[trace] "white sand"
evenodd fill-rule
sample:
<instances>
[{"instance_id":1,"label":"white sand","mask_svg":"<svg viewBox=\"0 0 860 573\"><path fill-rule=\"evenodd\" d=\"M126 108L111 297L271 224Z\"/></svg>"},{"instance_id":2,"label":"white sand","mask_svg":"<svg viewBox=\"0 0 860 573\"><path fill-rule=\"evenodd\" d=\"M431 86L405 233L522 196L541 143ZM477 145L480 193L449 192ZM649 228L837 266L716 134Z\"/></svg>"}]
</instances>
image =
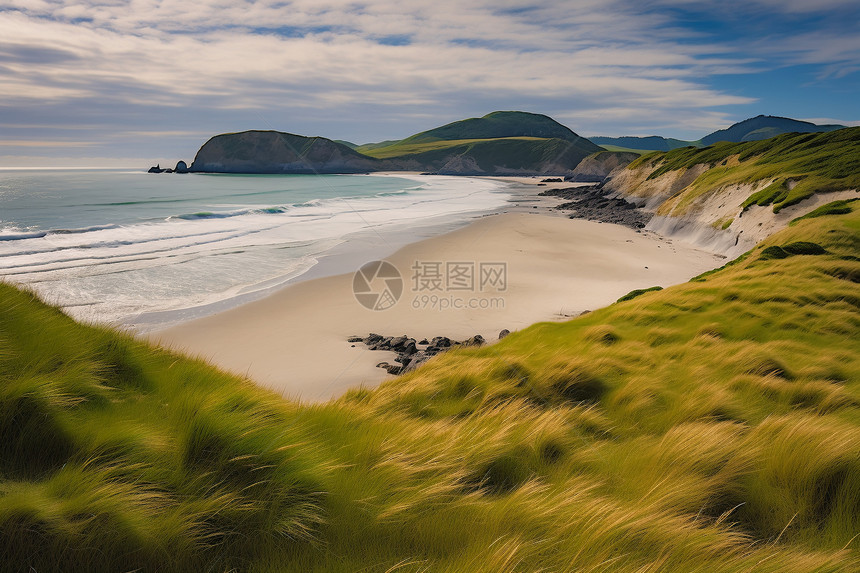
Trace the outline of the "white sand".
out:
<instances>
[{"instance_id":1,"label":"white sand","mask_svg":"<svg viewBox=\"0 0 860 573\"><path fill-rule=\"evenodd\" d=\"M289 397L310 401L326 400L358 385L373 386L391 376L375 364L393 359L393 353L367 350L363 343L352 345L345 340L351 335L365 336L372 331L386 336L406 334L417 339L442 335L460 340L479 333L489 341L496 340L500 329L519 330L539 321L559 321L611 303L634 288L674 285L722 264L724 259L647 233L639 233L620 226L527 213L509 213L485 217L457 231L406 246L387 259L402 273L404 290L399 302L389 310L374 311L364 308L353 295L353 274L315 279L289 286L267 298L148 335L151 339L166 346L206 358L219 367L248 377ZM480 263L506 263L507 287L503 292L480 292L477 275L474 292L446 290L440 293L414 290L412 266L418 261L445 263L474 262L477 270ZM449 301L487 305L493 297L492 308L447 309L425 308L422 297L435 294ZM355 260L356 269L368 261Z\"/></svg>"}]
</instances>

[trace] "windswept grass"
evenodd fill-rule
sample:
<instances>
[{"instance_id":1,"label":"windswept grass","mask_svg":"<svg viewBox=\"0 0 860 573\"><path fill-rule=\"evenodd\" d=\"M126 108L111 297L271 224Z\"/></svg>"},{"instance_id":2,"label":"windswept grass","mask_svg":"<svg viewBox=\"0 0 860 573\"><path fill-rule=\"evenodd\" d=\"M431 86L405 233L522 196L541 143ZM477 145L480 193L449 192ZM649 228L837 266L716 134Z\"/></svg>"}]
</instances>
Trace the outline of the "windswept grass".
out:
<instances>
[{"instance_id":1,"label":"windswept grass","mask_svg":"<svg viewBox=\"0 0 860 573\"><path fill-rule=\"evenodd\" d=\"M824 133L784 134L767 140L738 143L721 142L704 148L686 147L662 153L654 153L643 156L629 165L629 169L643 168L650 169L647 179L655 179L669 172L692 168L697 165L706 165L710 168L667 204L663 214L683 214L697 197L732 185L763 182L764 188L753 194L738 207L746 209L754 204L762 206L773 205L774 212L798 203L814 194L860 188L860 128L847 128Z\"/></svg>"},{"instance_id":2,"label":"windswept grass","mask_svg":"<svg viewBox=\"0 0 860 573\"><path fill-rule=\"evenodd\" d=\"M375 390L356 389L324 405L294 405L200 363L152 348L115 333L78 324L25 293L0 284L0 529L4 570L313 571L509 571L848 572L860 569L860 364L857 341L860 330L860 215L854 202L846 213L803 219L734 262L686 284L639 296L565 323L537 324L487 348L454 350ZM786 257L765 255L778 247Z\"/></svg>"}]
</instances>

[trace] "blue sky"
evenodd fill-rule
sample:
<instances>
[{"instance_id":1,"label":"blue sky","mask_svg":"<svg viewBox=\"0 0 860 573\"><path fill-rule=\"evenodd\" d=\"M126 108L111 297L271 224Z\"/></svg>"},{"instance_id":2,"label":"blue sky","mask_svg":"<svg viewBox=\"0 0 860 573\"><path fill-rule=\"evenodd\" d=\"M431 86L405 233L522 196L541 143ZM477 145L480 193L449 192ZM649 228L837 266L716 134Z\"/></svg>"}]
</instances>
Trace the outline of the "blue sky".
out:
<instances>
[{"instance_id":1,"label":"blue sky","mask_svg":"<svg viewBox=\"0 0 860 573\"><path fill-rule=\"evenodd\" d=\"M361 142L398 138L445 123L498 110L515 109L548 114L582 135L662 135L691 140L756 114L771 114L831 123L860 125L860 0L761 0L698 2L691 0L578 0L531 2L516 0L276 0L252 2L233 0L81 0L75 3L44 0L0 0L0 166L135 165L190 159L209 135L247 129L273 129Z\"/></svg>"}]
</instances>

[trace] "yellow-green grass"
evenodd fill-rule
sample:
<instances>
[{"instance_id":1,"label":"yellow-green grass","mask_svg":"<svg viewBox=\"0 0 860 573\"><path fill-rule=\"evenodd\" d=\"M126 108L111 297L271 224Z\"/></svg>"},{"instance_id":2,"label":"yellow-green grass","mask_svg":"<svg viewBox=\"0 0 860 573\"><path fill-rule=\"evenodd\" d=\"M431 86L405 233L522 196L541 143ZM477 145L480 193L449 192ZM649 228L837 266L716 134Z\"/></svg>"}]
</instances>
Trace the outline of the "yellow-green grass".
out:
<instances>
[{"instance_id":1,"label":"yellow-green grass","mask_svg":"<svg viewBox=\"0 0 860 573\"><path fill-rule=\"evenodd\" d=\"M767 140L741 143L724 142L703 148L686 147L667 152L644 155L629 165L630 169L650 169L648 179L654 179L668 172L687 169L697 165L708 165L708 169L678 195L665 203L658 211L662 214L682 215L687 212L695 200L701 196L738 184L763 184L764 188L753 194L737 207L745 209L754 204L762 206L773 205L774 212L798 203L816 193L860 189L860 128L848 128L824 133L786 134Z\"/></svg>"},{"instance_id":2,"label":"yellow-green grass","mask_svg":"<svg viewBox=\"0 0 860 573\"><path fill-rule=\"evenodd\" d=\"M511 137L484 139L472 139L440 140L416 143L399 142L383 147L368 147L358 146L357 151L369 156L379 159L386 159L423 153L430 151L444 150L462 145L466 145L491 141L517 140L524 141L542 141L546 138L530 137Z\"/></svg>"},{"instance_id":3,"label":"yellow-green grass","mask_svg":"<svg viewBox=\"0 0 860 573\"><path fill-rule=\"evenodd\" d=\"M639 149L619 146L615 145L605 144L600 146L605 150L611 152L626 152L635 153L641 155L649 154L654 152L654 150Z\"/></svg>"},{"instance_id":4,"label":"yellow-green grass","mask_svg":"<svg viewBox=\"0 0 860 573\"><path fill-rule=\"evenodd\" d=\"M856 201L844 212L800 220L727 267L678 286L640 295L566 323L543 323L513 334L489 348L452 351L375 390L355 389L339 400L318 406L290 403L202 363L158 350L110 331L79 325L25 293L0 285L0 550L6 570L84 570L413 571L846 572L858 570L860 521L860 293L860 214Z\"/></svg>"}]
</instances>

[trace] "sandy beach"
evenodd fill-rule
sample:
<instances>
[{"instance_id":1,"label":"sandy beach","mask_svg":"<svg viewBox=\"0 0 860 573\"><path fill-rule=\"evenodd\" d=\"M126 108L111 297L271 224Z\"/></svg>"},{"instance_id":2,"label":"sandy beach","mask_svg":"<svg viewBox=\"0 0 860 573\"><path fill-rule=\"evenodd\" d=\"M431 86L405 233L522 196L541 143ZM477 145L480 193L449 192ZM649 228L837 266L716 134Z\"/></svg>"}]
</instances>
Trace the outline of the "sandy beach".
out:
<instances>
[{"instance_id":1,"label":"sandy beach","mask_svg":"<svg viewBox=\"0 0 860 573\"><path fill-rule=\"evenodd\" d=\"M364 344L349 344L347 337L375 332L386 336L407 335L416 339L444 336L459 340L478 334L493 343L502 329L519 330L539 321L561 321L611 303L634 288L674 285L721 264L724 259L648 233L640 233L624 227L523 211L485 216L456 231L405 246L385 259L399 271L403 289L396 304L382 311L365 308L353 294L354 273L318 278L291 285L261 300L147 335L154 342L203 358L224 369L241 374L288 397L308 401L322 401L339 395L351 387L376 385L391 376L375 364L393 360L394 353L367 350ZM372 293L382 292L386 283L380 278L368 284ZM370 261L354 260L356 269Z\"/></svg>"}]
</instances>

